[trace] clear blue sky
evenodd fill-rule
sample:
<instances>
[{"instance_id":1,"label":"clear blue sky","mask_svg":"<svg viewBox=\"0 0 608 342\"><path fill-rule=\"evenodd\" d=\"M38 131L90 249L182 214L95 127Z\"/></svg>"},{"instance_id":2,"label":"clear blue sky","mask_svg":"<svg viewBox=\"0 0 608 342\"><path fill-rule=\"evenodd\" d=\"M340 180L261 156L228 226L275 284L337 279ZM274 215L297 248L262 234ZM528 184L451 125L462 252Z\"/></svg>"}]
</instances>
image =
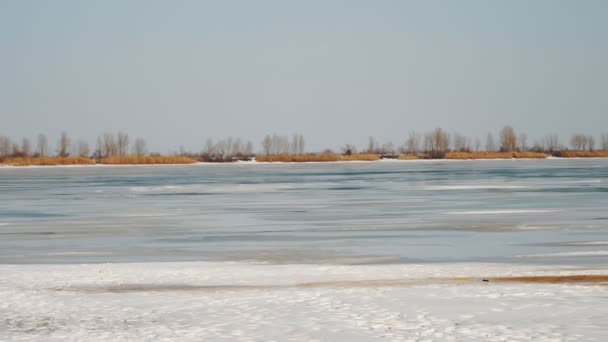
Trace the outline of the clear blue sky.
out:
<instances>
[{"instance_id":1,"label":"clear blue sky","mask_svg":"<svg viewBox=\"0 0 608 342\"><path fill-rule=\"evenodd\" d=\"M572 132L584 132L597 135L608 130L608 1L556 1L552 0L470 1L352 1L263 1L140 1L120 0L86 1L1 0L0 11L0 134L17 139L45 132L53 142L64 129L75 139L86 138L92 143L101 132L122 130L147 139L150 150L166 152L181 146L198 151L206 139L233 136L252 140L258 149L265 133L304 133L310 151L350 143L364 146L369 135L401 145L409 130L427 131L437 126L480 138L506 124L528 133L531 141L548 133L559 133L564 143Z\"/></svg>"}]
</instances>

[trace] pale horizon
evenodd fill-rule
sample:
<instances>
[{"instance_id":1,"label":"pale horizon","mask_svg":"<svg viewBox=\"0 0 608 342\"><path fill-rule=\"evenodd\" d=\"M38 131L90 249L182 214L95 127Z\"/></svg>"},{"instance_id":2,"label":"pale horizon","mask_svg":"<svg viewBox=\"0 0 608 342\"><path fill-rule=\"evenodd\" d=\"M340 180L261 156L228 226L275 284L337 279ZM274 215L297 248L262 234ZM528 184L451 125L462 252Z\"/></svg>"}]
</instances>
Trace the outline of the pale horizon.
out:
<instances>
[{"instance_id":1,"label":"pale horizon","mask_svg":"<svg viewBox=\"0 0 608 342\"><path fill-rule=\"evenodd\" d=\"M308 151L337 150L346 143L365 148L369 135L398 146L403 144L412 129L422 134L437 127L484 141L489 131L496 135L504 125L512 125L518 133L527 133L530 144L549 134L558 134L563 145L569 145L571 135L579 132L597 137L608 131L608 98L605 94L605 81L608 77L608 47L604 36L608 29L608 3L602 1L420 2L309 1L300 3L224 1L220 2L107 1L98 3L69 2L7 1L0 3L0 112L3 119L0 134L19 142L25 136L34 142L38 133L45 133L53 146L63 130L75 141L85 138L93 149L96 137L102 133L124 131L133 138L144 137L151 152L169 153L180 148L199 153L208 138L216 139L231 137L252 141L257 152L265 134L304 134Z\"/></svg>"}]
</instances>

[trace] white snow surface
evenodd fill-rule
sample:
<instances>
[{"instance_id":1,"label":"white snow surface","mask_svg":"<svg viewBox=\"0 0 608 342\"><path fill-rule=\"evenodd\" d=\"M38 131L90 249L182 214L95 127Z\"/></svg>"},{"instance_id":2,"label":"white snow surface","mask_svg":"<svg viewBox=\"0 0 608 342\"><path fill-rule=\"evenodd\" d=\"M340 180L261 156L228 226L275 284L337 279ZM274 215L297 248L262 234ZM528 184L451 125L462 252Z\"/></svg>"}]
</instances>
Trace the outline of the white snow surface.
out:
<instances>
[{"instance_id":1,"label":"white snow surface","mask_svg":"<svg viewBox=\"0 0 608 342\"><path fill-rule=\"evenodd\" d=\"M178 262L69 265L0 265L0 341L380 341L608 341L608 285L495 283L476 281L459 283L440 281L436 278L533 275L607 274L608 270L566 266L534 266L494 264L350 265L282 265L223 262ZM382 283L391 279L405 281L398 284ZM373 281L372 285L355 281Z\"/></svg>"}]
</instances>

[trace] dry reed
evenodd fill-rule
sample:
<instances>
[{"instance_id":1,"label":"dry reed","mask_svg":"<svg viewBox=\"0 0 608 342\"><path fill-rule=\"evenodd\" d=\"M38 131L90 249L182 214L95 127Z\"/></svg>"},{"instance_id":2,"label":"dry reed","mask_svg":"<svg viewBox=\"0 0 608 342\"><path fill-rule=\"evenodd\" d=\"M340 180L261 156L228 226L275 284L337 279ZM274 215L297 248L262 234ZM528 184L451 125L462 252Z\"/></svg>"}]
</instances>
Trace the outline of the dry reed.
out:
<instances>
[{"instance_id":1,"label":"dry reed","mask_svg":"<svg viewBox=\"0 0 608 342\"><path fill-rule=\"evenodd\" d=\"M340 161L375 161L380 159L378 155L370 153L362 153L358 154L344 155L340 156Z\"/></svg>"},{"instance_id":2,"label":"dry reed","mask_svg":"<svg viewBox=\"0 0 608 342\"><path fill-rule=\"evenodd\" d=\"M445 159L456 159L460 160L479 159L543 159L548 157L548 155L544 153L532 152L450 152L446 154Z\"/></svg>"},{"instance_id":3,"label":"dry reed","mask_svg":"<svg viewBox=\"0 0 608 342\"><path fill-rule=\"evenodd\" d=\"M339 155L332 153L324 153L322 154L316 154L294 155L285 154L275 155L264 155L256 157L256 161L261 162L324 162L347 161L374 161L380 158L375 154L361 154L343 155Z\"/></svg>"},{"instance_id":4,"label":"dry reed","mask_svg":"<svg viewBox=\"0 0 608 342\"><path fill-rule=\"evenodd\" d=\"M119 165L130 165L153 164L190 164L195 163L198 161L189 157L179 156L115 156L111 157L102 158L99 162L100 164Z\"/></svg>"},{"instance_id":5,"label":"dry reed","mask_svg":"<svg viewBox=\"0 0 608 342\"><path fill-rule=\"evenodd\" d=\"M37 158L29 157L16 157L2 160L0 164L15 166L45 166L68 165L88 165L95 164L95 160L90 158L82 157L35 157Z\"/></svg>"},{"instance_id":6,"label":"dry reed","mask_svg":"<svg viewBox=\"0 0 608 342\"><path fill-rule=\"evenodd\" d=\"M608 157L608 151L562 151L557 154L557 156L565 158L591 158Z\"/></svg>"},{"instance_id":7,"label":"dry reed","mask_svg":"<svg viewBox=\"0 0 608 342\"><path fill-rule=\"evenodd\" d=\"M295 155L284 154L274 155L265 155L256 157L256 161L261 162L325 162L338 161L341 159L338 155L330 153L326 153L322 154L317 154Z\"/></svg>"},{"instance_id":8,"label":"dry reed","mask_svg":"<svg viewBox=\"0 0 608 342\"><path fill-rule=\"evenodd\" d=\"M414 160L421 159L418 156L414 155L399 155L398 160Z\"/></svg>"}]
</instances>

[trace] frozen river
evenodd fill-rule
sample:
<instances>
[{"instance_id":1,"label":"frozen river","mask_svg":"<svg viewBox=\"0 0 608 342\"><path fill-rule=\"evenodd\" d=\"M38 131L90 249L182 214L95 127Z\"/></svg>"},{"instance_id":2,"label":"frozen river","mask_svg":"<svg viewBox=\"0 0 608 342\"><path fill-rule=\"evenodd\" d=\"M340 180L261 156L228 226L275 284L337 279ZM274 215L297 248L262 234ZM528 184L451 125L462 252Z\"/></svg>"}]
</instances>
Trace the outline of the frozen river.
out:
<instances>
[{"instance_id":1,"label":"frozen river","mask_svg":"<svg viewBox=\"0 0 608 342\"><path fill-rule=\"evenodd\" d=\"M547 160L377 162L289 164L255 164L221 165L18 168L0 167L0 264L180 261L260 261L274 263L336 264L450 262L575 263L601 264L608 262L608 159L562 160Z\"/></svg>"}]
</instances>

